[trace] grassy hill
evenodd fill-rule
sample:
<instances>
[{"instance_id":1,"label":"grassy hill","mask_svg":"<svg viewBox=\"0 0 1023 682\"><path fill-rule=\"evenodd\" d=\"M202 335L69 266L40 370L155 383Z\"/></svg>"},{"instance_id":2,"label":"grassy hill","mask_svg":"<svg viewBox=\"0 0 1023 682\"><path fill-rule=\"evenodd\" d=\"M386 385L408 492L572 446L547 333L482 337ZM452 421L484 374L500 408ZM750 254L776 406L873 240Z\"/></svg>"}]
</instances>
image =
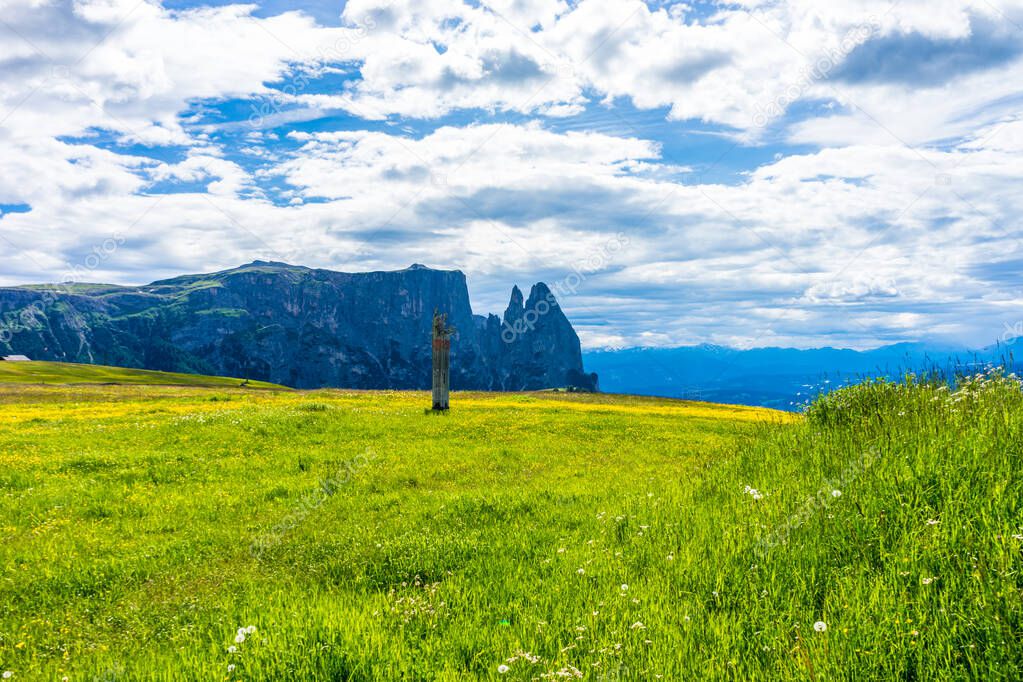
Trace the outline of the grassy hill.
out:
<instances>
[{"instance_id":1,"label":"grassy hill","mask_svg":"<svg viewBox=\"0 0 1023 682\"><path fill-rule=\"evenodd\" d=\"M32 361L34 362L0 362L0 383L43 384L108 384L131 385L168 385L202 387L238 387L243 383L243 379L163 372L85 364ZM252 381L246 384L245 388L281 389L285 387L264 382Z\"/></svg>"},{"instance_id":2,"label":"grassy hill","mask_svg":"<svg viewBox=\"0 0 1023 682\"><path fill-rule=\"evenodd\" d=\"M0 667L19 679L423 680L506 679L676 680L1019 679L1023 676L1023 474L1023 400L1018 382L985 375L952 392L937 386L874 384L841 391L813 405L805 417L752 408L588 394L455 394L449 416L423 414L430 397L421 393L284 392L157 387L0 385Z\"/></svg>"}]
</instances>

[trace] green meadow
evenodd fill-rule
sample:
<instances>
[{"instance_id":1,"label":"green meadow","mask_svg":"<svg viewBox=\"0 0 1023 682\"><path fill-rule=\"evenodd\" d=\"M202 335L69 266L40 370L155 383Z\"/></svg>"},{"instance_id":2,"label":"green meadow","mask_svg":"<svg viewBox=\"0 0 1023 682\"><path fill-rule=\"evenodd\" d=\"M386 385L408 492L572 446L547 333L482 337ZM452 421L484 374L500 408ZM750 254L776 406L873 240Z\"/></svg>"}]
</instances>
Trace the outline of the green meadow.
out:
<instances>
[{"instance_id":1,"label":"green meadow","mask_svg":"<svg viewBox=\"0 0 1023 682\"><path fill-rule=\"evenodd\" d=\"M110 376L115 370L53 367L31 380L0 362L0 572L0 671L12 681L27 680L1023 680L1023 395L1018 381L991 372L953 388L927 382L869 383L835 392L799 415L749 408L610 395L454 393L450 415L427 415L428 394L409 392L291 391L239 386L240 381Z\"/></svg>"},{"instance_id":2,"label":"green meadow","mask_svg":"<svg viewBox=\"0 0 1023 682\"><path fill-rule=\"evenodd\" d=\"M268 383L239 379L133 369L83 364L35 361L31 362L0 362L0 383L75 385L80 384L147 385L171 385L205 387L239 387L244 384L246 388L269 388L282 389L283 387Z\"/></svg>"}]
</instances>

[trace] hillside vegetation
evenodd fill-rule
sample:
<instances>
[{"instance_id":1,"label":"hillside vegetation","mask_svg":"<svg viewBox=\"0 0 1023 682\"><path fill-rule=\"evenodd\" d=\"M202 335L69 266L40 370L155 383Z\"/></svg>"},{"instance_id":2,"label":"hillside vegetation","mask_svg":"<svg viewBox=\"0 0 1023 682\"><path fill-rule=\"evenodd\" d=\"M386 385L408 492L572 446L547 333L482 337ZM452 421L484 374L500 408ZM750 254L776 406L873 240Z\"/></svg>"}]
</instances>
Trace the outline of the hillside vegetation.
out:
<instances>
[{"instance_id":1,"label":"hillside vegetation","mask_svg":"<svg viewBox=\"0 0 1023 682\"><path fill-rule=\"evenodd\" d=\"M0 383L45 384L109 384L132 385L166 385L204 387L238 387L284 389L284 387L269 383L224 377L214 377L194 374L174 373L86 364L34 361L30 362L0 362Z\"/></svg>"},{"instance_id":2,"label":"hillside vegetation","mask_svg":"<svg viewBox=\"0 0 1023 682\"><path fill-rule=\"evenodd\" d=\"M385 680L540 679L905 680L1023 678L1023 475L1023 398L1017 381L990 373L951 390L931 384L868 384L835 392L799 416L751 408L587 394L454 394L449 416L423 414L430 398L422 393L279 392L157 387L0 386L0 667L19 679Z\"/></svg>"}]
</instances>

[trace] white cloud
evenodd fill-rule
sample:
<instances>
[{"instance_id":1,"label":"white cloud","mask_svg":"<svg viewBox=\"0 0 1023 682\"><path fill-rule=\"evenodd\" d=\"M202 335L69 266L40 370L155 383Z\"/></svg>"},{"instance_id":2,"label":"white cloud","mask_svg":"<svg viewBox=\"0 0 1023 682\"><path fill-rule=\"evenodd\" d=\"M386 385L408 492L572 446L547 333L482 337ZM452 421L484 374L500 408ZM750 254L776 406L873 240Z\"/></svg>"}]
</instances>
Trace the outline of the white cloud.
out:
<instances>
[{"instance_id":1,"label":"white cloud","mask_svg":"<svg viewBox=\"0 0 1023 682\"><path fill-rule=\"evenodd\" d=\"M91 128L112 129L126 138L160 144L190 144L177 118L191 100L265 92L264 81L274 80L287 70L288 61L314 59L317 45L346 33L341 29L318 29L308 17L294 13L259 20L249 16L255 7L242 5L174 12L152 3L132 0L78 1L55 0L39 3L5 2L0 59L18 64L0 71L3 85L4 128L35 136L78 135Z\"/></svg>"},{"instance_id":2,"label":"white cloud","mask_svg":"<svg viewBox=\"0 0 1023 682\"><path fill-rule=\"evenodd\" d=\"M658 145L645 140L621 138L594 133L555 134L534 123L523 126L503 124L469 126L464 128L445 127L420 140L379 133L359 131L315 134L291 134L293 138L306 143L293 158L277 167L290 184L300 187L305 195L332 198L368 196L385 182L392 192L399 188L418 194L422 192L474 191L487 187L513 189L520 186L528 188L547 182L566 184L576 179L591 183L623 175L627 163L660 157Z\"/></svg>"},{"instance_id":3,"label":"white cloud","mask_svg":"<svg viewBox=\"0 0 1023 682\"><path fill-rule=\"evenodd\" d=\"M797 340L862 345L938 332L977 342L997 336L1005 310L1020 299L1012 267L1023 260L1018 221L1023 127L1016 111L1023 67L1011 50L936 82L839 78L868 40L899 50L900 41L971 41L980 18L1018 17L1023 3L884 1L731 3L703 18L681 8L653 9L638 0L492 0L475 6L454 0L351 0L345 7L346 29L325 29L300 12L258 19L249 5L172 12L153 2L3 0L0 32L0 204L29 204L33 210L0 217L4 283L55 279L116 233L125 243L90 274L99 281L138 282L183 272L227 267L259 257L348 270L403 267L414 261L467 270L479 310L502 310L511 281L566 280L620 231L630 235L628 247L600 262L563 301L590 345L664 344L703 340L744 344ZM817 149L784 155L732 183L680 178L689 168L664 158L659 141L589 129L584 110L592 98L604 100L613 118L624 99L641 109L664 107L670 117L726 126L746 145L776 136ZM255 130L245 120L196 124L181 118L204 102L253 97L266 108ZM337 108L365 119L332 132L294 133L282 142L268 126L313 119ZM369 124L445 116L458 108L485 112L467 124L448 119L424 133L387 134ZM349 73L348 85L322 91L307 86L312 75ZM158 182L191 187L180 194L147 196ZM756 117L778 101L785 103L764 129ZM245 140L231 149L216 135L228 128ZM806 76L824 58L830 80ZM874 32L843 44L866 21ZM283 79L293 87L285 93L265 85ZM162 157L152 146L187 147Z\"/></svg>"}]
</instances>

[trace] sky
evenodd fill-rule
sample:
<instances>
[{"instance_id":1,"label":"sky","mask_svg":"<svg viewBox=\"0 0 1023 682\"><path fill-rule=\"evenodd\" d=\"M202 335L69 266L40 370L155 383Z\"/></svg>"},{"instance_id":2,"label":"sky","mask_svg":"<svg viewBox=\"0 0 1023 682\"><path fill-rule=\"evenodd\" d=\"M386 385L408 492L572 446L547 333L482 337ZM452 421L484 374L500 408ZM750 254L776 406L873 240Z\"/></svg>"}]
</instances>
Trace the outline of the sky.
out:
<instances>
[{"instance_id":1,"label":"sky","mask_svg":"<svg viewBox=\"0 0 1023 682\"><path fill-rule=\"evenodd\" d=\"M475 313L503 312L513 286L545 281L554 289L586 348L691 345L869 348L907 340L983 346L1023 335L1023 0L762 0L667 2L632 0L367 0L252 3L130 0L0 0L0 286L62 281L140 284L181 274L223 270L258 259L346 271L395 270L417 263L466 273Z\"/></svg>"}]
</instances>

